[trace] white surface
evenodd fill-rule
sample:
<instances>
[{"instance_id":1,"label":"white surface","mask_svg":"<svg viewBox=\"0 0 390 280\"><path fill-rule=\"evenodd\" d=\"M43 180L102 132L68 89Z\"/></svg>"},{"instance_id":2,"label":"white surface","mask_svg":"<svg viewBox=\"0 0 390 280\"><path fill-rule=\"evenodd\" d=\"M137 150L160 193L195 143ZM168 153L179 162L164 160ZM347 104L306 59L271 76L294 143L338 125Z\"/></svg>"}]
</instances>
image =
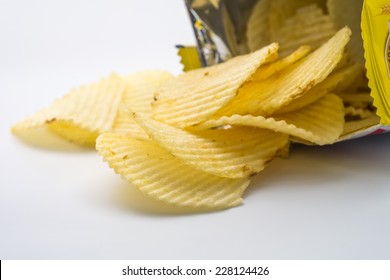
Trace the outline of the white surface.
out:
<instances>
[{"instance_id":1,"label":"white surface","mask_svg":"<svg viewBox=\"0 0 390 280\"><path fill-rule=\"evenodd\" d=\"M137 1L123 0L91 1L44 1L0 0L0 103L1 107L0 136L0 259L183 259L212 258L227 259L390 259L390 134L375 136L325 147L295 147L289 160L276 160L261 174L254 179L242 206L225 211L199 214L180 214L174 209L149 200L115 175L94 151L85 151L65 144L61 149L40 149L27 145L9 133L11 124L47 105L71 88L97 79L113 71L123 74L138 70L160 68L179 73L181 69L174 45L194 43L191 27L182 1Z\"/></svg>"}]
</instances>

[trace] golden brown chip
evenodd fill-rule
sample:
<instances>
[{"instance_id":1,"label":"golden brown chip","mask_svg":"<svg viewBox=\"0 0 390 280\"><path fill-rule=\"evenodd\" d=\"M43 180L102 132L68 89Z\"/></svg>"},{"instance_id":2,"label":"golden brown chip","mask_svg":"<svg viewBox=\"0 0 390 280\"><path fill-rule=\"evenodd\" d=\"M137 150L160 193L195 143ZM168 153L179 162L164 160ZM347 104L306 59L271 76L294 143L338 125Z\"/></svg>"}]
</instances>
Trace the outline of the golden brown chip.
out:
<instances>
[{"instance_id":1,"label":"golden brown chip","mask_svg":"<svg viewBox=\"0 0 390 280\"><path fill-rule=\"evenodd\" d=\"M117 173L136 187L146 194L158 200L179 206L201 207L214 208L226 208L239 205L242 201L242 195L249 183L249 179L231 179L218 177L192 168L181 161L159 146L156 142L148 140L139 140L111 133L106 133L99 136L97 140L97 149L99 153Z\"/></svg>"},{"instance_id":2,"label":"golden brown chip","mask_svg":"<svg viewBox=\"0 0 390 280\"><path fill-rule=\"evenodd\" d=\"M256 70L263 64L276 59L278 46L277 44L272 44L256 52L246 55L235 57L223 63L209 67L194 70L184 73L176 78L168 81L159 88L153 104L153 113L155 118L161 121L180 127L185 127L194 125L206 119L212 115L220 108L230 101L236 95L239 88L245 81L249 80Z\"/></svg>"}]
</instances>

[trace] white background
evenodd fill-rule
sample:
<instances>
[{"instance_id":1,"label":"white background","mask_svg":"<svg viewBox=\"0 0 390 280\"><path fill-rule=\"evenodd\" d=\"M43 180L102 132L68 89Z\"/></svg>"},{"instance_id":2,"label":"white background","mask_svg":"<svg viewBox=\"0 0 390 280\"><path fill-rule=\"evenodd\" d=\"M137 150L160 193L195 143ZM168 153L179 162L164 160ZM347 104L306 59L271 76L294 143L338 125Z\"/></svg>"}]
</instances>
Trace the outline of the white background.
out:
<instances>
[{"instance_id":1,"label":"white background","mask_svg":"<svg viewBox=\"0 0 390 280\"><path fill-rule=\"evenodd\" d=\"M166 69L177 75L181 69L174 44L194 44L194 38L183 2L179 0L160 1L102 0L89 1L0 0L0 259L253 259L390 259L390 134L375 136L324 147L293 147L289 160L275 160L253 181L242 206L220 212L189 214L151 200L126 183L109 168L94 151L80 149L63 143L56 148L42 149L24 143L10 133L11 125L50 103L74 87L96 80L113 72L124 74L145 69Z\"/></svg>"}]
</instances>

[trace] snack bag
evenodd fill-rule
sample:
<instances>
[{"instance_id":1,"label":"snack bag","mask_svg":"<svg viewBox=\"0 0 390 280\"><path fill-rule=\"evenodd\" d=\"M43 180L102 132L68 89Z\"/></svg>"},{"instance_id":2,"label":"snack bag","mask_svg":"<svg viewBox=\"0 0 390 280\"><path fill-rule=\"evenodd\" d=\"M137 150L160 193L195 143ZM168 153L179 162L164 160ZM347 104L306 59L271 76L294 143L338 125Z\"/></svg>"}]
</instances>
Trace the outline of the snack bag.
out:
<instances>
[{"instance_id":1,"label":"snack bag","mask_svg":"<svg viewBox=\"0 0 390 280\"><path fill-rule=\"evenodd\" d=\"M346 140L379 133L390 131L390 41L389 37L390 21L390 1L378 0L301 0L294 1L286 0L244 0L238 1L216 0L185 0L189 12L197 42L197 53L192 46L191 51L184 52L182 45L180 51L185 72L200 66L205 67L223 62L236 56L253 52L265 46L275 42L279 44L278 58L285 60L300 48L309 47L313 52L333 36L337 31L346 26L352 30L352 35L343 58L339 63L338 68L349 67L353 68L333 90L344 102L345 123L344 130L338 141ZM289 67L293 67L300 59L295 59Z\"/></svg>"},{"instance_id":2,"label":"snack bag","mask_svg":"<svg viewBox=\"0 0 390 280\"><path fill-rule=\"evenodd\" d=\"M364 3L362 15L362 33L364 44L366 65L367 71L367 76L369 80L369 86L371 89L371 95L374 99L374 105L377 109L377 113L381 118L380 122L384 125L390 125L390 39L389 31L390 29L390 1L380 0L370 1L365 1Z\"/></svg>"}]
</instances>

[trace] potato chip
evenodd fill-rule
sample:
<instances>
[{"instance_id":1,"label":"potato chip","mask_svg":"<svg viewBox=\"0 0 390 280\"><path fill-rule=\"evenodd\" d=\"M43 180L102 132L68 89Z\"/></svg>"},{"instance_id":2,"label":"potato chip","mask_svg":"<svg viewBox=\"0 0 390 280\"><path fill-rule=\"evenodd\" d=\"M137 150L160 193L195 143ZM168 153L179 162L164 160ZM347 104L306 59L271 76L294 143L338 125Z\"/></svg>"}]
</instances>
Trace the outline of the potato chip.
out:
<instances>
[{"instance_id":1,"label":"potato chip","mask_svg":"<svg viewBox=\"0 0 390 280\"><path fill-rule=\"evenodd\" d=\"M218 177L192 168L181 161L159 146L153 141L147 141L139 140L111 133L105 133L98 137L96 146L98 151L113 169L124 178L144 193L158 200L179 206L201 207L214 208L226 208L238 205L242 202L242 195L249 183L248 178L238 179L231 179Z\"/></svg>"},{"instance_id":2,"label":"potato chip","mask_svg":"<svg viewBox=\"0 0 390 280\"><path fill-rule=\"evenodd\" d=\"M278 152L277 156L282 159L288 159L290 155L290 151L291 141L289 140L287 144Z\"/></svg>"},{"instance_id":3,"label":"potato chip","mask_svg":"<svg viewBox=\"0 0 390 280\"><path fill-rule=\"evenodd\" d=\"M372 116L373 112L367 109L357 108L356 108L352 106L348 106L344 108L344 110L346 117L354 118L359 117L357 118L363 119L368 118Z\"/></svg>"},{"instance_id":4,"label":"potato chip","mask_svg":"<svg viewBox=\"0 0 390 280\"><path fill-rule=\"evenodd\" d=\"M194 168L218 176L229 178L241 178L253 175L261 171L270 160L274 158L278 151L288 143L288 136L286 135L267 130L252 128L244 128L222 129L194 132L187 131L141 116L135 115L135 119L152 138L175 156Z\"/></svg>"},{"instance_id":5,"label":"potato chip","mask_svg":"<svg viewBox=\"0 0 390 280\"><path fill-rule=\"evenodd\" d=\"M332 71L341 59L343 54L345 45L348 43L351 32L346 26L338 32L329 41L309 55L278 74L259 82L247 82L241 88L237 96L231 100L228 104L220 109L214 116L228 116L236 114L244 115L248 114L265 116L270 115L290 103L295 99L301 97L316 85L324 80Z\"/></svg>"},{"instance_id":6,"label":"potato chip","mask_svg":"<svg viewBox=\"0 0 390 280\"><path fill-rule=\"evenodd\" d=\"M356 63L347 63L347 64L341 67L339 66L335 69L335 73L343 69L346 69L347 73L347 75L344 80L340 81L334 92L337 93L341 92L358 91L370 91L367 87L368 82L365 78L365 68L362 66Z\"/></svg>"},{"instance_id":7,"label":"potato chip","mask_svg":"<svg viewBox=\"0 0 390 280\"><path fill-rule=\"evenodd\" d=\"M313 87L309 91L299 98L295 99L291 102L285 106L273 113L276 114L282 114L298 110L314 102L323 96L328 93L337 92L341 90L344 90L350 86L350 84L354 82L356 78L359 74L361 69L359 65L355 64L352 64L336 71L332 73L322 82Z\"/></svg>"},{"instance_id":8,"label":"potato chip","mask_svg":"<svg viewBox=\"0 0 390 280\"><path fill-rule=\"evenodd\" d=\"M17 135L21 136L27 134L24 132L43 126L47 126L54 132L68 140L80 145L89 146L94 146L96 137L101 133L112 129L119 105L123 95L127 89L127 85L120 76L114 74L97 82L73 90L63 97L57 100L50 106L40 111L23 121L18 123L12 127L12 131Z\"/></svg>"},{"instance_id":9,"label":"potato chip","mask_svg":"<svg viewBox=\"0 0 390 280\"><path fill-rule=\"evenodd\" d=\"M197 69L202 67L201 61L199 57L198 48L195 46L187 46L177 45L176 47L178 50L178 55L179 55L181 59L180 60L181 65L183 65L183 71L186 72L192 70Z\"/></svg>"},{"instance_id":10,"label":"potato chip","mask_svg":"<svg viewBox=\"0 0 390 280\"><path fill-rule=\"evenodd\" d=\"M153 113L155 118L164 122L180 127L185 127L194 125L206 119L212 115L220 108L230 101L236 95L239 88L245 81L249 80L256 70L263 64L276 59L278 46L277 44L272 44L256 52L246 55L235 57L223 63L200 69L193 70L182 74L175 79L170 80L165 83L158 89L153 106Z\"/></svg>"},{"instance_id":11,"label":"potato chip","mask_svg":"<svg viewBox=\"0 0 390 280\"><path fill-rule=\"evenodd\" d=\"M380 119L375 113L372 113L370 117L363 119L359 120L347 121L345 123L343 132L341 137L340 140L344 139L348 139L351 135L351 134L362 131L366 129L375 125L379 125Z\"/></svg>"},{"instance_id":12,"label":"potato chip","mask_svg":"<svg viewBox=\"0 0 390 280\"><path fill-rule=\"evenodd\" d=\"M131 116L128 111L128 108L125 106L120 106L113 128L112 132L114 132L118 134L130 137L133 137L137 139L149 139L149 137L147 133L138 125Z\"/></svg>"},{"instance_id":13,"label":"potato chip","mask_svg":"<svg viewBox=\"0 0 390 280\"><path fill-rule=\"evenodd\" d=\"M85 128L76 125L74 121L70 120L64 120L60 119L53 121L48 121L46 124L50 131L69 141L77 144L82 146L91 147L95 146L95 141L99 134L99 132L95 131L91 131Z\"/></svg>"},{"instance_id":14,"label":"potato chip","mask_svg":"<svg viewBox=\"0 0 390 280\"><path fill-rule=\"evenodd\" d=\"M271 40L269 30L269 13L271 1L269 0L259 0L252 9L251 14L248 20L246 32L247 43L248 47L251 52L255 51L271 43Z\"/></svg>"},{"instance_id":15,"label":"potato chip","mask_svg":"<svg viewBox=\"0 0 390 280\"><path fill-rule=\"evenodd\" d=\"M129 113L129 111L135 111L150 116L151 112L151 105L156 89L163 83L170 79L174 78L169 72L161 70L149 70L139 72L125 76L124 79L128 84L128 89L123 96L121 104L118 111L118 114L115 120L112 131L120 134L129 136L140 139L148 139L149 137L139 125L134 120Z\"/></svg>"},{"instance_id":16,"label":"potato chip","mask_svg":"<svg viewBox=\"0 0 390 280\"><path fill-rule=\"evenodd\" d=\"M282 26L277 31L273 33L272 40L280 43L280 55L284 56L290 53L298 47L302 45L309 45L314 49L319 47L335 34L337 30L334 25L333 21L329 15L325 15L321 9L315 5L308 5L297 10L295 15L285 20Z\"/></svg>"},{"instance_id":17,"label":"potato chip","mask_svg":"<svg viewBox=\"0 0 390 280\"><path fill-rule=\"evenodd\" d=\"M254 6L248 20L246 31L246 37L249 50L254 51L272 42L281 42L285 45L296 42L306 36L307 41L312 41L313 35L324 38L325 30L323 24L320 24L324 17L323 13L326 9L326 0L300 0L296 1L284 0L259 0ZM312 31L313 27L322 29L317 35L312 32L308 35L298 36L299 32L308 32L303 29L310 28ZM290 40L284 38L292 35L285 32L284 30L282 35L280 31L287 28L292 24L292 31L295 37ZM296 48L304 44L297 43L295 46ZM328 38L332 36L336 31L333 27L333 32ZM289 50L295 49L293 46L288 46ZM299 18L294 20L294 15L296 18L298 13ZM311 19L311 24L305 23ZM306 24L302 27L302 22ZM319 42L317 42L316 46L319 46ZM282 49L285 46L281 45ZM329 16L324 16L328 18Z\"/></svg>"},{"instance_id":18,"label":"potato chip","mask_svg":"<svg viewBox=\"0 0 390 280\"><path fill-rule=\"evenodd\" d=\"M315 4L319 7L325 12L326 0L293 0L295 1L287 0L273 0L271 3L269 15L269 22L271 38L271 42L275 38L275 34L277 34L282 27L286 25L285 21L295 15L297 11L302 8L310 5Z\"/></svg>"},{"instance_id":19,"label":"potato chip","mask_svg":"<svg viewBox=\"0 0 390 280\"><path fill-rule=\"evenodd\" d=\"M320 145L330 144L334 143L341 134L343 130L344 122L344 109L342 101L337 95L332 94L328 94L310 105L301 109L301 110L292 112L287 114L275 115L274 118L278 120L284 120L288 123L291 123L298 127L301 127L313 134L309 137L304 137L297 135L294 136L311 142Z\"/></svg>"},{"instance_id":20,"label":"potato chip","mask_svg":"<svg viewBox=\"0 0 390 280\"><path fill-rule=\"evenodd\" d=\"M254 74L252 78L252 81L259 81L264 80L277 73L298 61L307 55L310 51L311 50L310 46L302 46L288 56L271 63L265 65L260 67Z\"/></svg>"},{"instance_id":21,"label":"potato chip","mask_svg":"<svg viewBox=\"0 0 390 280\"><path fill-rule=\"evenodd\" d=\"M130 74L124 77L129 86L130 90L124 95L123 103L128 107L133 109L140 113L150 115L151 113L151 104L153 100L154 95L158 87L169 80L175 78L172 74L164 70L147 70Z\"/></svg>"},{"instance_id":22,"label":"potato chip","mask_svg":"<svg viewBox=\"0 0 390 280\"><path fill-rule=\"evenodd\" d=\"M250 126L265 129L269 129L278 132L291 135L297 137L315 144L322 145L334 143L343 131L344 121L344 107L341 99L334 94L328 94L310 105L298 111L295 111L287 114L277 115L267 118L260 116L244 115L246 116L236 115L228 117L222 117L218 119L210 119L192 129L202 130L212 128L228 125L237 126Z\"/></svg>"},{"instance_id":23,"label":"potato chip","mask_svg":"<svg viewBox=\"0 0 390 280\"><path fill-rule=\"evenodd\" d=\"M356 108L363 108L361 109L367 108L371 105L373 104L373 99L370 94L370 92L340 92L336 94L341 97L346 105L355 107Z\"/></svg>"}]
</instances>

